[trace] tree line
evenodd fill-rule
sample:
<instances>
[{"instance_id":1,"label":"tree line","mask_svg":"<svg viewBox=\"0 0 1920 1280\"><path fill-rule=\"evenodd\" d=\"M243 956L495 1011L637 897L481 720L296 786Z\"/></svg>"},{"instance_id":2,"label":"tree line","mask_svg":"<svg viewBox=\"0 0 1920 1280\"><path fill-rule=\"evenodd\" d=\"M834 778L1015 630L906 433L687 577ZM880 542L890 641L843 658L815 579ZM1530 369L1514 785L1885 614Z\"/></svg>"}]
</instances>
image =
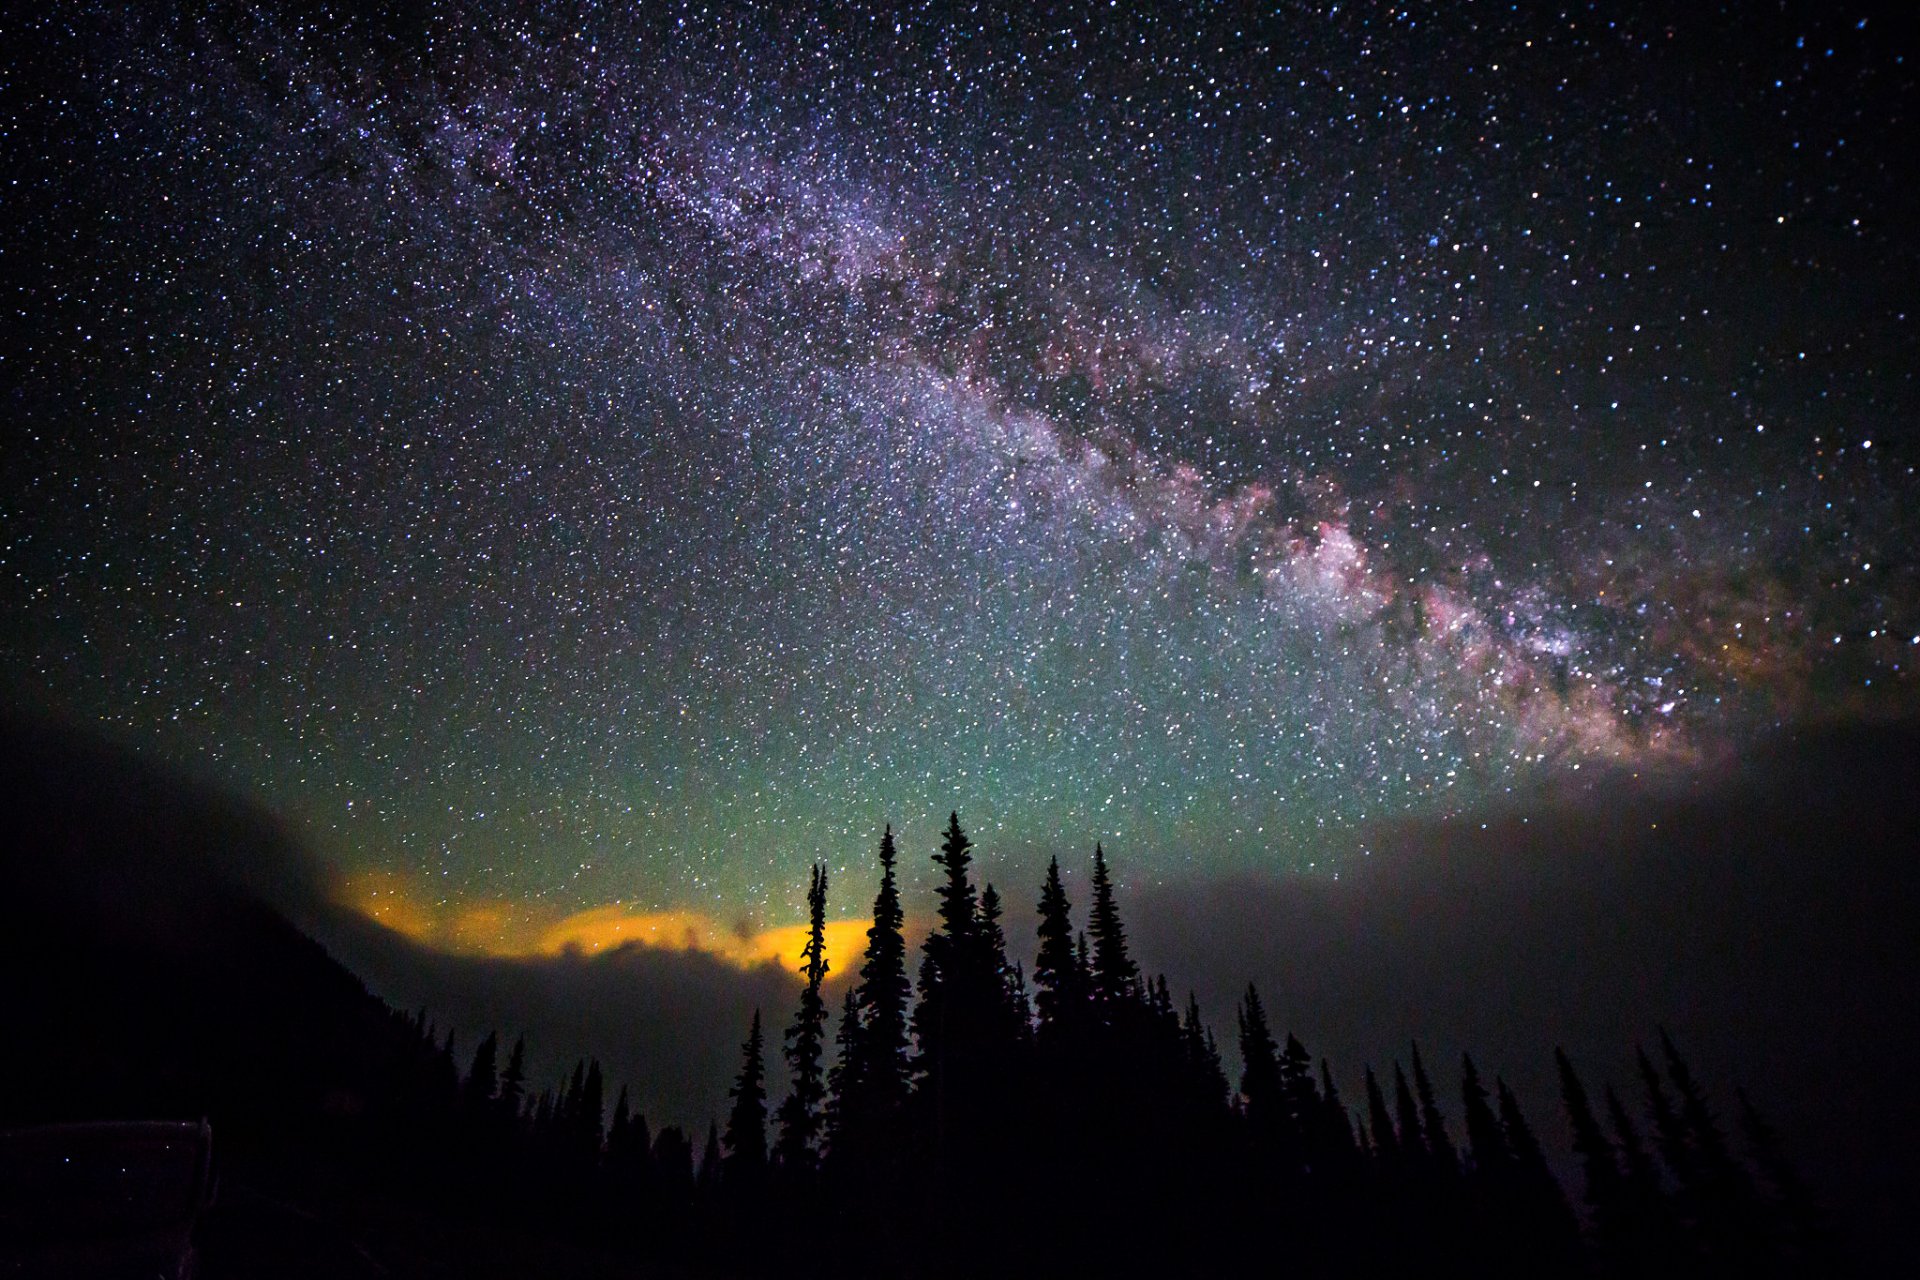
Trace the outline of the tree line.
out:
<instances>
[{"instance_id":1,"label":"tree line","mask_svg":"<svg viewBox=\"0 0 1920 1280\"><path fill-rule=\"evenodd\" d=\"M1045 1274L1098 1267L1124 1274L1265 1256L1307 1275L1365 1275L1404 1265L1447 1274L1828 1276L1845 1269L1841 1253L1770 1125L1740 1091L1731 1132L1664 1031L1653 1054L1640 1050L1635 1106L1609 1082L1595 1099L1565 1053L1555 1050L1567 1131L1581 1174L1577 1205L1564 1191L1514 1091L1463 1055L1456 1088L1443 1091L1415 1043L1404 1061L1364 1069L1357 1099L1342 1096L1329 1063L1277 1028L1252 983L1235 1009L1240 1078L1230 1082L1219 1046L1192 995L1177 1005L1163 976L1145 976L1132 956L1103 848L1096 846L1085 928L1077 928L1056 858L1041 884L1033 974L1009 959L998 891L975 882L972 843L954 814L937 851L937 917L912 970L891 830L879 842L879 881L864 953L834 1020L825 1001L827 868L812 867L798 1006L773 1047L758 1011L747 1031L724 1125L709 1124L699 1161L681 1129L651 1130L621 1090L607 1122L602 1068L586 1060L552 1088L531 1094L518 1041L501 1067L496 1036L482 1040L464 1077L421 1016L415 1029L471 1171L508 1166L514 1202L542 1219L731 1270L896 1275ZM776 1104L768 1092L769 1053L783 1055L790 1088Z\"/></svg>"}]
</instances>

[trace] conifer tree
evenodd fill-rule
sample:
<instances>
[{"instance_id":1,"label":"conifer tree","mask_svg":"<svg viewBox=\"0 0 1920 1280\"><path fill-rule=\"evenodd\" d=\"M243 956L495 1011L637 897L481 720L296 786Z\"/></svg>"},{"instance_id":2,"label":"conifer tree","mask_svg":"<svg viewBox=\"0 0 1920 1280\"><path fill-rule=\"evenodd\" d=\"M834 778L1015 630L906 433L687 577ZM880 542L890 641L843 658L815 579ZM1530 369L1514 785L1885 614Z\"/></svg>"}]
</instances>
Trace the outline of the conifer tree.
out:
<instances>
[{"instance_id":1,"label":"conifer tree","mask_svg":"<svg viewBox=\"0 0 1920 1280\"><path fill-rule=\"evenodd\" d=\"M1668 1075L1680 1097L1680 1117L1685 1126L1687 1143L1710 1176L1726 1176L1735 1168L1725 1137L1702 1092L1668 1034L1662 1029L1659 1034Z\"/></svg>"},{"instance_id":2,"label":"conifer tree","mask_svg":"<svg viewBox=\"0 0 1920 1280\"><path fill-rule=\"evenodd\" d=\"M767 1162L764 1044L760 1014L755 1010L749 1036L742 1048L742 1068L729 1095L733 1100L725 1135L726 1154L723 1165L728 1182L749 1188L757 1184L764 1172Z\"/></svg>"},{"instance_id":3,"label":"conifer tree","mask_svg":"<svg viewBox=\"0 0 1920 1280\"><path fill-rule=\"evenodd\" d=\"M500 1077L497 1100L500 1115L510 1123L518 1121L525 1093L525 1044L523 1036L517 1037L506 1066Z\"/></svg>"},{"instance_id":4,"label":"conifer tree","mask_svg":"<svg viewBox=\"0 0 1920 1280\"><path fill-rule=\"evenodd\" d=\"M1068 1025L1084 996L1079 984L1080 966L1075 954L1070 903L1063 885L1057 858L1051 859L1038 906L1039 916L1038 928L1039 948L1035 962L1036 1003L1043 1032Z\"/></svg>"},{"instance_id":5,"label":"conifer tree","mask_svg":"<svg viewBox=\"0 0 1920 1280\"><path fill-rule=\"evenodd\" d=\"M983 962L990 977L998 1006L998 1015L993 1031L1002 1049L1019 1042L1027 1031L1024 983L1016 978L1016 967L1008 960L1004 931L1000 923L1003 911L1000 897L992 884L988 882L983 889L980 901L980 942Z\"/></svg>"},{"instance_id":6,"label":"conifer tree","mask_svg":"<svg viewBox=\"0 0 1920 1280\"><path fill-rule=\"evenodd\" d=\"M1319 1123L1320 1099L1312 1074L1312 1058L1298 1038L1289 1032L1279 1057L1278 1072L1290 1145L1312 1165L1325 1156L1320 1140L1323 1132Z\"/></svg>"},{"instance_id":7,"label":"conifer tree","mask_svg":"<svg viewBox=\"0 0 1920 1280\"><path fill-rule=\"evenodd\" d=\"M1462 1100L1467 1142L1466 1154L1469 1170L1494 1179L1504 1176L1513 1160L1486 1091L1470 1056L1462 1054Z\"/></svg>"},{"instance_id":8,"label":"conifer tree","mask_svg":"<svg viewBox=\"0 0 1920 1280\"><path fill-rule=\"evenodd\" d=\"M858 1066L862 1033L856 987L849 985L844 994L841 1014L836 1031L836 1058L827 1075L828 1097L825 1120L830 1151L844 1142L846 1109L860 1089L853 1075Z\"/></svg>"},{"instance_id":9,"label":"conifer tree","mask_svg":"<svg viewBox=\"0 0 1920 1280\"><path fill-rule=\"evenodd\" d=\"M1397 1166L1399 1158L1399 1145L1385 1096L1370 1065L1365 1068L1364 1077L1368 1108L1368 1126L1376 1159L1389 1169Z\"/></svg>"},{"instance_id":10,"label":"conifer tree","mask_svg":"<svg viewBox=\"0 0 1920 1280\"><path fill-rule=\"evenodd\" d=\"M604 1082L601 1068L597 1058L589 1061L579 1099L575 1119L577 1143L582 1156L590 1161L598 1156L601 1150L604 1136Z\"/></svg>"},{"instance_id":11,"label":"conifer tree","mask_svg":"<svg viewBox=\"0 0 1920 1280\"><path fill-rule=\"evenodd\" d=\"M1436 1100L1431 1082L1424 1068L1417 1042L1411 1046L1411 1059L1415 1089L1419 1107L1423 1137L1426 1145L1428 1159L1436 1171L1444 1175L1458 1172L1457 1158Z\"/></svg>"},{"instance_id":12,"label":"conifer tree","mask_svg":"<svg viewBox=\"0 0 1920 1280\"><path fill-rule=\"evenodd\" d=\"M1655 1142L1661 1158L1671 1176L1684 1191L1690 1191L1696 1183L1696 1160L1687 1136L1686 1129L1660 1076L1643 1047L1636 1046L1637 1066L1644 1086L1649 1113L1653 1120Z\"/></svg>"},{"instance_id":13,"label":"conifer tree","mask_svg":"<svg viewBox=\"0 0 1920 1280\"><path fill-rule=\"evenodd\" d=\"M1207 1111L1223 1106L1228 1094L1227 1082L1217 1047L1208 1028L1204 1025L1196 996L1190 992L1182 1027L1182 1038L1189 1075L1196 1097Z\"/></svg>"},{"instance_id":14,"label":"conifer tree","mask_svg":"<svg viewBox=\"0 0 1920 1280\"><path fill-rule=\"evenodd\" d=\"M1088 928L1092 941L1092 994L1097 1002L1110 1007L1130 997L1139 971L1130 955L1102 846L1096 843Z\"/></svg>"},{"instance_id":15,"label":"conifer tree","mask_svg":"<svg viewBox=\"0 0 1920 1280\"><path fill-rule=\"evenodd\" d=\"M949 1060L973 1047L984 1006L990 997L982 950L978 901L969 873L972 843L959 824L956 812L952 814L940 848L932 859L946 874L937 890L939 926L925 941L920 976L920 999L911 1016L918 1049L917 1067L927 1082L928 1096L934 1106L937 1126L956 1063Z\"/></svg>"},{"instance_id":16,"label":"conifer tree","mask_svg":"<svg viewBox=\"0 0 1920 1280\"><path fill-rule=\"evenodd\" d=\"M786 1034L786 1053L792 1089L778 1110L780 1133L776 1155L782 1167L795 1174L806 1175L815 1167L826 1092L822 1069L827 1013L821 988L829 967L824 952L825 907L828 883L825 865L814 864L808 894L809 932L802 954L804 981L797 1018Z\"/></svg>"},{"instance_id":17,"label":"conifer tree","mask_svg":"<svg viewBox=\"0 0 1920 1280\"><path fill-rule=\"evenodd\" d=\"M1578 1223L1513 1092L1498 1075L1495 1082L1502 1136L1514 1163L1513 1202L1517 1211L1517 1244L1523 1255L1535 1258L1537 1273L1550 1274L1561 1268L1571 1266L1579 1244Z\"/></svg>"},{"instance_id":18,"label":"conifer tree","mask_svg":"<svg viewBox=\"0 0 1920 1280\"><path fill-rule=\"evenodd\" d=\"M1321 1101L1323 1131L1328 1134L1329 1147L1337 1167L1350 1167L1357 1150L1357 1145L1352 1121L1331 1074L1329 1062L1324 1056L1320 1061Z\"/></svg>"},{"instance_id":19,"label":"conifer tree","mask_svg":"<svg viewBox=\"0 0 1920 1280\"><path fill-rule=\"evenodd\" d=\"M720 1186L726 1163L722 1153L718 1124L711 1120L698 1171L698 1189L709 1196ZM691 1148L677 1128L662 1129L661 1138L663 1144L671 1134L676 1141L672 1143L668 1159L677 1166L680 1152L683 1148L690 1160ZM680 1171L676 1168L667 1171L670 1178ZM656 1166L666 1163L660 1160L656 1146ZM687 1177L693 1172L688 1168Z\"/></svg>"},{"instance_id":20,"label":"conifer tree","mask_svg":"<svg viewBox=\"0 0 1920 1280\"><path fill-rule=\"evenodd\" d=\"M468 1109L478 1114L492 1104L499 1087L497 1067L498 1038L496 1033L490 1031L479 1043L463 1088Z\"/></svg>"},{"instance_id":21,"label":"conifer tree","mask_svg":"<svg viewBox=\"0 0 1920 1280\"><path fill-rule=\"evenodd\" d=\"M1417 1104L1402 1066L1396 1059L1394 1066L1395 1090L1395 1108L1398 1130L1398 1149L1409 1167L1424 1169L1427 1165L1427 1151Z\"/></svg>"},{"instance_id":22,"label":"conifer tree","mask_svg":"<svg viewBox=\"0 0 1920 1280\"><path fill-rule=\"evenodd\" d=\"M1619 1154L1622 1169L1621 1250L1627 1265L1640 1274L1651 1274L1664 1261L1669 1260L1673 1243L1666 1203L1656 1163L1646 1148L1628 1112L1614 1088L1610 1084L1603 1087L1603 1100L1615 1149Z\"/></svg>"},{"instance_id":23,"label":"conifer tree","mask_svg":"<svg viewBox=\"0 0 1920 1280\"><path fill-rule=\"evenodd\" d=\"M1277 1047L1255 985L1250 982L1238 1013L1239 1045L1243 1063L1241 1091L1247 1116L1257 1131L1271 1140L1282 1122L1285 1106Z\"/></svg>"},{"instance_id":24,"label":"conifer tree","mask_svg":"<svg viewBox=\"0 0 1920 1280\"><path fill-rule=\"evenodd\" d=\"M859 982L849 992L838 1032L839 1059L833 1084L830 1144L836 1161L846 1170L868 1165L896 1143L898 1118L908 1099L910 1081L909 1006L913 991L907 975L902 909L897 884L897 851L889 825L880 842L881 883L875 898Z\"/></svg>"},{"instance_id":25,"label":"conifer tree","mask_svg":"<svg viewBox=\"0 0 1920 1280\"><path fill-rule=\"evenodd\" d=\"M907 973L905 941L902 932L904 917L897 885L895 844L889 826L883 835L879 855L882 867L882 882L875 899L858 996L859 1070L855 1073L871 1104L883 1114L904 1103L909 1081L909 1007L913 992Z\"/></svg>"},{"instance_id":26,"label":"conifer tree","mask_svg":"<svg viewBox=\"0 0 1920 1280\"><path fill-rule=\"evenodd\" d=\"M1561 1080L1562 1094L1572 1133L1574 1153L1581 1158L1585 1182L1585 1199L1593 1210L1595 1232L1603 1256L1613 1260L1620 1256L1624 1230L1624 1180L1612 1145L1604 1135L1594 1115L1585 1090L1564 1050L1556 1048L1555 1058Z\"/></svg>"}]
</instances>

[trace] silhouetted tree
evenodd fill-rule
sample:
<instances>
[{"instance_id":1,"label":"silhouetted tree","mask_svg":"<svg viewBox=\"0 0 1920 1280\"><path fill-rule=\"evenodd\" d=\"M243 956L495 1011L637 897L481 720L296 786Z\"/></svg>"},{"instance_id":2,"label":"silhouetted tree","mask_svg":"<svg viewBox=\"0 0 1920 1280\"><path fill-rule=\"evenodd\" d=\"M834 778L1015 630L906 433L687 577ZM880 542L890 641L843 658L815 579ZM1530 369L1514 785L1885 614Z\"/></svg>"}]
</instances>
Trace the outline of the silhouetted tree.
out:
<instances>
[{"instance_id":1,"label":"silhouetted tree","mask_svg":"<svg viewBox=\"0 0 1920 1280\"><path fill-rule=\"evenodd\" d=\"M888 825L880 842L881 884L876 895L858 987L849 993L848 1011L840 1026L840 1063L833 1093L831 1146L835 1160L845 1167L880 1160L897 1146L898 1127L910 1090L909 1007L913 992L907 973L902 909L897 884L895 843Z\"/></svg>"},{"instance_id":2,"label":"silhouetted tree","mask_svg":"<svg viewBox=\"0 0 1920 1280\"><path fill-rule=\"evenodd\" d=\"M1386 1099L1371 1065L1364 1069L1364 1079L1368 1110L1368 1130L1374 1155L1383 1169L1389 1171L1398 1167L1400 1152L1393 1122Z\"/></svg>"},{"instance_id":3,"label":"silhouetted tree","mask_svg":"<svg viewBox=\"0 0 1920 1280\"><path fill-rule=\"evenodd\" d=\"M1613 1146L1605 1136L1593 1112L1587 1094L1568 1056L1558 1047L1554 1055L1560 1078L1563 1101L1572 1133L1573 1150L1582 1162L1586 1203L1591 1207L1595 1240L1604 1261L1615 1266L1630 1254L1624 1180Z\"/></svg>"},{"instance_id":4,"label":"silhouetted tree","mask_svg":"<svg viewBox=\"0 0 1920 1280\"><path fill-rule=\"evenodd\" d=\"M525 1037L521 1036L516 1038L506 1066L500 1077L497 1095L497 1104L500 1115L510 1124L518 1121L525 1094Z\"/></svg>"},{"instance_id":5,"label":"silhouetted tree","mask_svg":"<svg viewBox=\"0 0 1920 1280\"><path fill-rule=\"evenodd\" d=\"M1211 1032L1204 1024L1197 998L1190 992L1181 1030L1190 1081L1197 1098L1207 1109L1217 1108L1225 1102L1228 1092L1228 1085L1220 1056Z\"/></svg>"},{"instance_id":6,"label":"silhouetted tree","mask_svg":"<svg viewBox=\"0 0 1920 1280\"><path fill-rule=\"evenodd\" d=\"M1486 1091L1470 1056L1462 1054L1462 1099L1467 1141L1466 1161L1469 1171L1492 1177L1504 1177L1513 1161Z\"/></svg>"},{"instance_id":7,"label":"silhouetted tree","mask_svg":"<svg viewBox=\"0 0 1920 1280\"><path fill-rule=\"evenodd\" d=\"M709 1128L698 1170L698 1188L710 1195L720 1187L725 1165L717 1122L710 1121ZM668 1133L680 1136L677 1129L663 1130L663 1137ZM679 1170L669 1170L669 1177L677 1177ZM687 1149L689 1160L691 1156L691 1149L689 1145ZM689 1167L686 1174L691 1177L692 1171Z\"/></svg>"},{"instance_id":8,"label":"silhouetted tree","mask_svg":"<svg viewBox=\"0 0 1920 1280\"><path fill-rule=\"evenodd\" d=\"M464 1098L470 1111L480 1113L492 1104L499 1086L497 1066L498 1036L490 1031L479 1043L464 1085Z\"/></svg>"},{"instance_id":9,"label":"silhouetted tree","mask_svg":"<svg viewBox=\"0 0 1920 1280\"><path fill-rule=\"evenodd\" d=\"M1112 1006L1130 997L1140 974L1130 954L1102 846L1096 843L1088 928L1092 941L1092 995L1103 1006Z\"/></svg>"},{"instance_id":10,"label":"silhouetted tree","mask_svg":"<svg viewBox=\"0 0 1920 1280\"><path fill-rule=\"evenodd\" d=\"M1553 1175L1543 1152L1514 1095L1503 1079L1496 1076L1495 1083L1502 1135L1515 1164L1513 1200L1516 1210L1516 1244L1524 1254L1538 1260L1535 1274L1552 1275L1574 1266L1579 1242L1578 1223L1560 1185Z\"/></svg>"},{"instance_id":11,"label":"silhouetted tree","mask_svg":"<svg viewBox=\"0 0 1920 1280\"><path fill-rule=\"evenodd\" d=\"M828 880L825 865L815 864L808 893L809 929L802 956L805 981L795 1022L786 1032L786 1053L792 1089L778 1111L780 1130L777 1154L781 1167L797 1175L810 1174L815 1167L826 1096L823 1065L827 1012L820 990L829 967L824 952L825 909Z\"/></svg>"},{"instance_id":12,"label":"silhouetted tree","mask_svg":"<svg viewBox=\"0 0 1920 1280\"><path fill-rule=\"evenodd\" d=\"M756 1009L748 1038L742 1047L742 1068L729 1095L733 1100L725 1135L726 1152L723 1167L728 1183L747 1188L757 1186L764 1174L767 1162L764 1044L760 1014Z\"/></svg>"},{"instance_id":13,"label":"silhouetted tree","mask_svg":"<svg viewBox=\"0 0 1920 1280\"><path fill-rule=\"evenodd\" d=\"M1245 1112L1256 1131L1270 1136L1276 1132L1285 1113L1278 1050L1255 986L1249 983L1238 1013L1239 1044L1243 1065L1240 1093L1244 1101Z\"/></svg>"},{"instance_id":14,"label":"silhouetted tree","mask_svg":"<svg viewBox=\"0 0 1920 1280\"><path fill-rule=\"evenodd\" d=\"M1086 997L1080 983L1081 968L1075 954L1070 904L1061 879L1057 857L1050 861L1038 906L1039 916L1038 927L1039 947L1035 962L1036 1003L1043 1032L1065 1026L1074 1018Z\"/></svg>"},{"instance_id":15,"label":"silhouetted tree","mask_svg":"<svg viewBox=\"0 0 1920 1280\"><path fill-rule=\"evenodd\" d=\"M1403 1161L1410 1170L1424 1171L1428 1168L1427 1153L1418 1108L1403 1068L1397 1059L1394 1066L1395 1094L1395 1114L1397 1122L1398 1149Z\"/></svg>"},{"instance_id":16,"label":"silhouetted tree","mask_svg":"<svg viewBox=\"0 0 1920 1280\"><path fill-rule=\"evenodd\" d=\"M1416 1041L1411 1047L1411 1063L1428 1163L1443 1177L1457 1172L1457 1157L1436 1100L1431 1082L1424 1068Z\"/></svg>"}]
</instances>

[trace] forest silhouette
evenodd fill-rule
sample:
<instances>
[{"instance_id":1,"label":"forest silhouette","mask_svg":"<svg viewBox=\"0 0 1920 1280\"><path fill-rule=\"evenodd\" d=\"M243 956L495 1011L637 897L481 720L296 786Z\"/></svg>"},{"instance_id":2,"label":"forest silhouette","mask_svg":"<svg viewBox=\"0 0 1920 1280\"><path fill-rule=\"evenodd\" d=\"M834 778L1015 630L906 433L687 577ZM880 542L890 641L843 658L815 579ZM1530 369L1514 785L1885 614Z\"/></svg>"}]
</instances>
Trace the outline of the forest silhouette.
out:
<instances>
[{"instance_id":1,"label":"forest silhouette","mask_svg":"<svg viewBox=\"0 0 1920 1280\"><path fill-rule=\"evenodd\" d=\"M205 1225L206 1274L580 1274L965 1276L1208 1273L1254 1257L1303 1275L1812 1275L1845 1274L1848 1258L1770 1125L1743 1093L1712 1098L1667 1035L1651 1027L1631 1080L1589 1080L1559 1052L1560 1099L1527 1099L1471 1060L1430 1062L1412 1042L1397 1061L1334 1064L1312 1054L1249 984L1232 1013L1234 1072L1201 1008L1136 963L1106 850L1094 846L1088 900L1074 903L1056 859L1039 879L1032 973L1011 959L999 888L979 880L972 843L955 813L932 860L938 878L936 923L916 951L904 935L900 859L890 828L879 840L867 943L833 1010L823 936L831 896L826 866L809 872L809 927L791 1007L762 1009L746 1028L726 1111L699 1130L653 1125L590 1057L550 1081L531 1080L524 1037L491 1033L465 1047L426 1014L393 1011L301 931L249 892L192 877L188 858L143 883L122 875L87 940L56 953L21 928L0 940L9 973L58 975L13 986L0 1127L76 1118L210 1114L219 1158L236 1172ZM9 886L8 907L58 898L60 876L50 871ZM1564 1187L1553 1171L1570 1146L1578 1172ZM82 1010L65 993L95 993Z\"/></svg>"}]
</instances>

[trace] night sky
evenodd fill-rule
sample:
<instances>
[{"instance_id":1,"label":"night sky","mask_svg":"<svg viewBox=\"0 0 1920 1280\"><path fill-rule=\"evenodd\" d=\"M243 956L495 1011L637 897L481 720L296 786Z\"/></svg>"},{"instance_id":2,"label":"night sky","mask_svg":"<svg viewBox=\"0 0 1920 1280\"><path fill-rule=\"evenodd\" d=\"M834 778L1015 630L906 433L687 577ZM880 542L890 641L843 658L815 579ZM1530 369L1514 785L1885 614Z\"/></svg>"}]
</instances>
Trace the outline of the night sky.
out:
<instances>
[{"instance_id":1,"label":"night sky","mask_svg":"<svg viewBox=\"0 0 1920 1280\"><path fill-rule=\"evenodd\" d=\"M1910 713L1920 638L1914 519L1917 90L1910 38L1861 5L1613 6L1013 6L1011 15L836 5L788 18L702 8L393 6L394 13L219 5L194 18L83 4L7 23L0 51L0 687L9 703L80 720L271 804L318 850L349 900L441 945L497 952L741 921L760 931L797 921L811 859L847 872L836 916L864 911L873 843L892 820L916 877L950 808L1025 900L1046 855L1106 844L1130 885L1279 870L1338 875L1384 822L1469 814L1523 795L1714 766L1783 725Z\"/></svg>"}]
</instances>

